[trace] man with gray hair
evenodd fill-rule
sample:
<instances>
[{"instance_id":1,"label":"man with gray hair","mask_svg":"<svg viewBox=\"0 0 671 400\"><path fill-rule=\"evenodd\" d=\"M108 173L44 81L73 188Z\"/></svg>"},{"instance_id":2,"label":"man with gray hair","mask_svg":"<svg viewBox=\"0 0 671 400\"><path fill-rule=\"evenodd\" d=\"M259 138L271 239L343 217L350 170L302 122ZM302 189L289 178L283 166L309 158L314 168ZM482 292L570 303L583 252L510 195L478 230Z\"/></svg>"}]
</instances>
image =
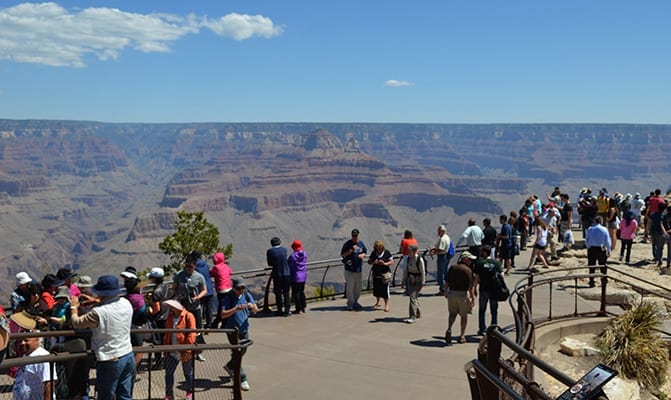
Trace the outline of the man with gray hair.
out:
<instances>
[{"instance_id":1,"label":"man with gray hair","mask_svg":"<svg viewBox=\"0 0 671 400\"><path fill-rule=\"evenodd\" d=\"M445 292L445 278L448 269L451 256L448 255L448 251L450 247L451 240L447 234L445 225L440 225L438 228L438 239L435 245L430 250L431 254L437 254L437 270L436 279L439 290L436 295L444 296Z\"/></svg>"}]
</instances>

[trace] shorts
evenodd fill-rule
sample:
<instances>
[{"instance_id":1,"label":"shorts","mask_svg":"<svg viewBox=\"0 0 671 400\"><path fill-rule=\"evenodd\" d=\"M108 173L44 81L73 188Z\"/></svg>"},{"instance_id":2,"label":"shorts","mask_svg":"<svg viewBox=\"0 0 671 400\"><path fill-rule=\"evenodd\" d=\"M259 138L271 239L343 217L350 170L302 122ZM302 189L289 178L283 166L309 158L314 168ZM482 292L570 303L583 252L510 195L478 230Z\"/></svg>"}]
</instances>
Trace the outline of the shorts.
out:
<instances>
[{"instance_id":1,"label":"shorts","mask_svg":"<svg viewBox=\"0 0 671 400\"><path fill-rule=\"evenodd\" d=\"M610 221L606 224L608 225L607 228L610 229L618 229L618 222L616 221Z\"/></svg>"},{"instance_id":2,"label":"shorts","mask_svg":"<svg viewBox=\"0 0 671 400\"><path fill-rule=\"evenodd\" d=\"M462 317L466 317L470 313L472 309L472 305L469 299L466 291L458 291L450 290L448 294L448 311L451 316L457 314Z\"/></svg>"},{"instance_id":3,"label":"shorts","mask_svg":"<svg viewBox=\"0 0 671 400\"><path fill-rule=\"evenodd\" d=\"M537 243L535 243L533 247L535 249L541 250L545 250L547 248L547 244L546 246L542 246Z\"/></svg>"}]
</instances>

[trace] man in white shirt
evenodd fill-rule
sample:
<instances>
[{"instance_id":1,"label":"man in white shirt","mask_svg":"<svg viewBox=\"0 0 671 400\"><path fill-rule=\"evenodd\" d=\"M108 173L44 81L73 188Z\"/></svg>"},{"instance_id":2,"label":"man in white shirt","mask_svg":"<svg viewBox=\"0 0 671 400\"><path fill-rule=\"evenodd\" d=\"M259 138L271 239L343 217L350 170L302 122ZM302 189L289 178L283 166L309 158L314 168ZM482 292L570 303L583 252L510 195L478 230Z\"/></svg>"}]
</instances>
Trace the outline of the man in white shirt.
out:
<instances>
[{"instance_id":1,"label":"man in white shirt","mask_svg":"<svg viewBox=\"0 0 671 400\"><path fill-rule=\"evenodd\" d=\"M464 243L469 247L468 249L469 253L475 255L479 255L480 253L483 237L484 239L484 234L482 230L476 223L475 219L472 218L468 220L468 227L464 231L459 238L456 243L457 247L463 245Z\"/></svg>"}]
</instances>

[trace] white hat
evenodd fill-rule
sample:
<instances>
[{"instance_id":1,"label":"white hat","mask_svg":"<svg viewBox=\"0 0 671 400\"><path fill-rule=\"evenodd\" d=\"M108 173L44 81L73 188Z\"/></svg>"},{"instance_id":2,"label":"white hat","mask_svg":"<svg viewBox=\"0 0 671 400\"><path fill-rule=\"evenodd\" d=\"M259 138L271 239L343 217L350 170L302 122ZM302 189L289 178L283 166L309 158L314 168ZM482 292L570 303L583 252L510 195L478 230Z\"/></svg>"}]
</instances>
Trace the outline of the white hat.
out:
<instances>
[{"instance_id":1,"label":"white hat","mask_svg":"<svg viewBox=\"0 0 671 400\"><path fill-rule=\"evenodd\" d=\"M16 274L16 279L17 285L27 284L28 283L32 282L32 280L29 275L25 272L20 272Z\"/></svg>"},{"instance_id":2,"label":"white hat","mask_svg":"<svg viewBox=\"0 0 671 400\"><path fill-rule=\"evenodd\" d=\"M164 271L162 268L158 267L153 267L148 275L149 278L159 278L159 279L164 277Z\"/></svg>"}]
</instances>

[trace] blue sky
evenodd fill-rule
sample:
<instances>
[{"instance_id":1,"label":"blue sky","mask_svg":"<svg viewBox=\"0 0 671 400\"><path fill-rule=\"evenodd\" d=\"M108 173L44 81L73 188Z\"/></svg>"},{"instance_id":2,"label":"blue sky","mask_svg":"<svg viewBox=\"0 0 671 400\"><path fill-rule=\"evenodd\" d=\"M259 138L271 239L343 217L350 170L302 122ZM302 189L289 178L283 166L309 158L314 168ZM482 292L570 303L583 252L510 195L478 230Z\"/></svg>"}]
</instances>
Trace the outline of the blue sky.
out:
<instances>
[{"instance_id":1,"label":"blue sky","mask_svg":"<svg viewBox=\"0 0 671 400\"><path fill-rule=\"evenodd\" d=\"M671 1L585 1L400 1L228 0L206 1L149 0L115 1L108 0L41 3L0 1L0 118L94 120L108 122L390 122L432 123L565 122L629 123L671 123Z\"/></svg>"}]
</instances>

